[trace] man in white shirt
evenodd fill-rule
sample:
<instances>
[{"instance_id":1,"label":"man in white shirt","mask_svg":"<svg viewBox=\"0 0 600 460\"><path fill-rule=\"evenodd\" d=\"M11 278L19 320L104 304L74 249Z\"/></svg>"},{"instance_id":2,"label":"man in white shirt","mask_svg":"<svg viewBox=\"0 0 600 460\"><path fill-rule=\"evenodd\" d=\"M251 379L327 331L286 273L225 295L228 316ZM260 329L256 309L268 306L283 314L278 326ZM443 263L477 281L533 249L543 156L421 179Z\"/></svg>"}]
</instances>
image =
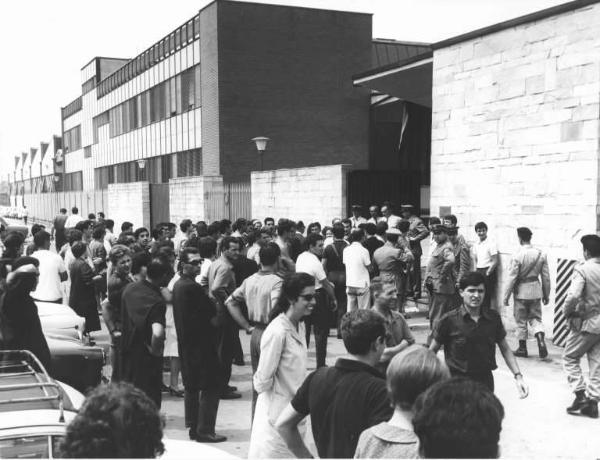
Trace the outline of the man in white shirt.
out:
<instances>
[{"instance_id":1,"label":"man in white shirt","mask_svg":"<svg viewBox=\"0 0 600 460\"><path fill-rule=\"evenodd\" d=\"M478 222L475 226L475 230L480 240L474 246L474 250L476 262L476 270L485 276L486 284L486 291L482 307L491 307L495 304L494 299L494 295L496 291L496 269L498 265L498 251L496 243L487 236L488 228L486 222Z\"/></svg>"},{"instance_id":2,"label":"man in white shirt","mask_svg":"<svg viewBox=\"0 0 600 460\"><path fill-rule=\"evenodd\" d=\"M84 220L78 213L79 211L77 207L73 207L71 212L73 213L67 218L67 219L65 223L65 229L74 228L79 222Z\"/></svg>"},{"instance_id":3,"label":"man in white shirt","mask_svg":"<svg viewBox=\"0 0 600 460\"><path fill-rule=\"evenodd\" d=\"M379 214L379 207L375 205L371 205L373 206L370 206L369 211L370 217L367 222L371 223L376 224L381 220L381 218Z\"/></svg>"},{"instance_id":4,"label":"man in white shirt","mask_svg":"<svg viewBox=\"0 0 600 460\"><path fill-rule=\"evenodd\" d=\"M360 224L366 223L368 221L363 217L361 216L362 208L362 206L358 205L352 205L351 210L352 208L352 215L350 218L352 229L356 229L359 228Z\"/></svg>"},{"instance_id":5,"label":"man in white shirt","mask_svg":"<svg viewBox=\"0 0 600 460\"><path fill-rule=\"evenodd\" d=\"M34 242L37 248L38 248L31 256L39 260L39 271L40 275L36 290L31 293L31 297L35 300L62 304L62 295L61 282L67 280L67 273L63 259L57 253L49 251L51 235L47 232L42 230L37 232L34 238Z\"/></svg>"},{"instance_id":6,"label":"man in white shirt","mask_svg":"<svg viewBox=\"0 0 600 460\"><path fill-rule=\"evenodd\" d=\"M382 212L383 216L381 220L387 223L389 228L397 228L398 223L402 220L399 216L393 214L393 208L391 204L387 204L382 207Z\"/></svg>"},{"instance_id":7,"label":"man in white shirt","mask_svg":"<svg viewBox=\"0 0 600 460\"><path fill-rule=\"evenodd\" d=\"M364 231L361 229L356 229L351 232L349 239L350 245L344 249L342 256L346 271L347 312L350 312L358 308L362 309L366 309L370 308L370 279L369 272L371 268L371 262L368 250L362 244L364 237Z\"/></svg>"},{"instance_id":8,"label":"man in white shirt","mask_svg":"<svg viewBox=\"0 0 600 460\"><path fill-rule=\"evenodd\" d=\"M327 349L327 338L329 334L329 310L330 301L336 309L337 307L333 285L328 280L322 264L319 258L323 255L324 245L323 235L312 233L306 237L306 246L308 249L299 255L296 262L296 273L303 272L315 277L315 296L316 304L310 316L305 317L306 333L306 341L308 346L310 339L311 324L314 326L317 368L325 366L326 353Z\"/></svg>"}]
</instances>

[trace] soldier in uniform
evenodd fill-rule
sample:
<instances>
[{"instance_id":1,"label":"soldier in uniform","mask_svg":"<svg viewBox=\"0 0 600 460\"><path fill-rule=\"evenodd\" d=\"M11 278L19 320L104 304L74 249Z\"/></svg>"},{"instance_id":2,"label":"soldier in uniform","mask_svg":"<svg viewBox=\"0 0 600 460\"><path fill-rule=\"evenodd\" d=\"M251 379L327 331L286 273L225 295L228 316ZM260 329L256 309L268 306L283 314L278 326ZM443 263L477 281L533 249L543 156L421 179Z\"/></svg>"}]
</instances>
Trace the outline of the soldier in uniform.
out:
<instances>
[{"instance_id":1,"label":"soldier in uniform","mask_svg":"<svg viewBox=\"0 0 600 460\"><path fill-rule=\"evenodd\" d=\"M351 227L353 229L357 229L362 224L363 224L367 223L367 219L361 216L362 210L362 206L354 204L351 208L352 212L352 216L350 217Z\"/></svg>"},{"instance_id":2,"label":"soldier in uniform","mask_svg":"<svg viewBox=\"0 0 600 460\"><path fill-rule=\"evenodd\" d=\"M471 258L469 249L464 239L459 239L458 231L458 227L454 225L447 225L448 239L453 244L453 251L455 259L455 263L453 267L453 271L455 282L455 294L456 306L459 306L462 302L462 298L459 292L459 283L463 276L471 270Z\"/></svg>"},{"instance_id":3,"label":"soldier in uniform","mask_svg":"<svg viewBox=\"0 0 600 460\"><path fill-rule=\"evenodd\" d=\"M455 262L453 247L452 243L448 240L447 227L443 225L437 225L431 228L437 245L431 254L427 268L425 282L433 293L433 298L429 316L431 329L432 331L443 314L453 309L455 305L455 280L453 270Z\"/></svg>"},{"instance_id":4,"label":"soldier in uniform","mask_svg":"<svg viewBox=\"0 0 600 460\"><path fill-rule=\"evenodd\" d=\"M373 264L378 268L381 281L384 284L391 284L395 286L397 291L397 309L400 313L404 313L404 305L406 286L406 267L413 259L412 253L407 245L398 245L399 239L401 232L395 228L391 228L386 231L387 242L384 245L374 251L373 258Z\"/></svg>"},{"instance_id":5,"label":"soldier in uniform","mask_svg":"<svg viewBox=\"0 0 600 460\"><path fill-rule=\"evenodd\" d=\"M514 352L515 356L527 358L528 354L526 343L528 336L527 322L534 332L537 341L540 358L545 359L548 354L544 338L544 327L542 321L541 304L548 305L550 289L550 281L548 264L546 255L539 249L532 246L531 241L532 232L528 227L518 227L517 233L521 247L513 257L509 267L508 282L504 295L504 305L508 306L510 295L513 294L514 302L514 314L517 325L517 337L519 341L519 347Z\"/></svg>"},{"instance_id":6,"label":"soldier in uniform","mask_svg":"<svg viewBox=\"0 0 600 460\"><path fill-rule=\"evenodd\" d=\"M409 290L413 293L415 300L421 298L421 257L423 252L421 246L421 241L425 239L429 235L429 231L420 218L414 214L414 206L410 204L401 205L401 216L410 223L407 238L410 244L410 248L414 258L412 268L409 273Z\"/></svg>"},{"instance_id":7,"label":"soldier in uniform","mask_svg":"<svg viewBox=\"0 0 600 460\"><path fill-rule=\"evenodd\" d=\"M573 274L568 294L562 311L569 322L570 331L566 343L563 356L563 367L567 374L568 380L575 394L575 401L566 409L569 414L588 416L594 418L598 418L598 402L600 398L600 237L594 234L584 236L581 240L585 261L574 268ZM580 364L581 358L587 354L589 366L589 381L587 389Z\"/></svg>"}]
</instances>

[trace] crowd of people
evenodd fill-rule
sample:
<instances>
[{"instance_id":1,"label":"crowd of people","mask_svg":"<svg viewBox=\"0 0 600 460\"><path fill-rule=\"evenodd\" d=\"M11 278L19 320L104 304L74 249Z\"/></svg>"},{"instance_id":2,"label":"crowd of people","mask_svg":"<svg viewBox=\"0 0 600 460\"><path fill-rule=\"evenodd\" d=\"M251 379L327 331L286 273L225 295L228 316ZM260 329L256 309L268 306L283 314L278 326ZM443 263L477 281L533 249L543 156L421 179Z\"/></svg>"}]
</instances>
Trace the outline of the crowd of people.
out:
<instances>
[{"instance_id":1,"label":"crowd of people","mask_svg":"<svg viewBox=\"0 0 600 460\"><path fill-rule=\"evenodd\" d=\"M150 229L123 222L119 234L102 212L82 218L76 209L59 211L50 231L34 223L30 243L17 234L3 235L2 276L1 319L4 344L32 350L46 366L50 363L34 300L67 304L84 319L89 337L101 327L99 311L111 336L112 383L130 382L160 410L163 391L181 398L190 440L213 443L227 440L216 431L220 399L238 399L242 396L230 382L233 364L245 365L239 329L250 335L250 357L253 379L249 458L319 457L496 457L504 408L493 392L496 346L514 376L519 397L527 397L529 391L515 357L527 358L528 329L534 333L540 358L548 356L540 307L549 301L550 281L546 254L531 245L532 232L525 226L516 230L521 249L511 259L507 286L498 285L499 254L483 221L474 225L479 241L470 245L461 233L455 216L430 217L427 226L410 205L403 205L398 217L391 203L370 207L368 219L360 206L352 206L352 217L333 219L330 226L281 218L230 221L162 223ZM582 239L585 263L577 267L565 307L571 328L565 351L565 369L576 396L567 412L596 418L600 394L600 237L590 234ZM422 298L425 288L431 329L425 346L417 345L407 322L406 300ZM501 298L506 306L513 295L519 347L511 351L495 298ZM348 354L326 366L329 329L335 328ZM311 329L316 349L316 371L307 373ZM586 353L590 361L590 380L586 385L579 362ZM426 271L421 275L422 242L429 240ZM128 386L96 391L120 398ZM163 384L164 359L169 360L170 385ZM435 355L443 347L444 360Z\"/></svg>"}]
</instances>

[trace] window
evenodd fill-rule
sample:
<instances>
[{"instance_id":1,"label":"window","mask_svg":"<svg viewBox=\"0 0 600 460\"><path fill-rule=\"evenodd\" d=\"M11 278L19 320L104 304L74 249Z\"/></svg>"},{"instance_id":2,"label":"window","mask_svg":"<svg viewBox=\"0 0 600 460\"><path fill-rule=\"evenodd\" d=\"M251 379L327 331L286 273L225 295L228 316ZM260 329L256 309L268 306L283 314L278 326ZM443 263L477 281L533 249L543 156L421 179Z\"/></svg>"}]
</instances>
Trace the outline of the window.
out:
<instances>
[{"instance_id":1,"label":"window","mask_svg":"<svg viewBox=\"0 0 600 460\"><path fill-rule=\"evenodd\" d=\"M169 79L168 83L169 89L168 87L169 95L169 105L168 116L172 116L182 112L177 110L177 94L176 83L177 77Z\"/></svg>"},{"instance_id":2,"label":"window","mask_svg":"<svg viewBox=\"0 0 600 460\"><path fill-rule=\"evenodd\" d=\"M109 111L107 111L93 118L93 143L95 144L99 142L99 136L98 132L99 128L109 123L110 119L109 115Z\"/></svg>"},{"instance_id":3,"label":"window","mask_svg":"<svg viewBox=\"0 0 600 460\"><path fill-rule=\"evenodd\" d=\"M81 126L77 124L77 126L65 132L64 133L64 146L67 152L72 152L81 149Z\"/></svg>"},{"instance_id":4,"label":"window","mask_svg":"<svg viewBox=\"0 0 600 460\"><path fill-rule=\"evenodd\" d=\"M180 76L180 112L184 112L193 109L195 106L195 76L196 66L183 72Z\"/></svg>"},{"instance_id":5,"label":"window","mask_svg":"<svg viewBox=\"0 0 600 460\"><path fill-rule=\"evenodd\" d=\"M195 149L176 153L177 157L177 177L197 176L202 174L202 162L201 149Z\"/></svg>"},{"instance_id":6,"label":"window","mask_svg":"<svg viewBox=\"0 0 600 460\"><path fill-rule=\"evenodd\" d=\"M84 158L91 158L92 154L91 149L91 145L89 146L84 147Z\"/></svg>"}]
</instances>

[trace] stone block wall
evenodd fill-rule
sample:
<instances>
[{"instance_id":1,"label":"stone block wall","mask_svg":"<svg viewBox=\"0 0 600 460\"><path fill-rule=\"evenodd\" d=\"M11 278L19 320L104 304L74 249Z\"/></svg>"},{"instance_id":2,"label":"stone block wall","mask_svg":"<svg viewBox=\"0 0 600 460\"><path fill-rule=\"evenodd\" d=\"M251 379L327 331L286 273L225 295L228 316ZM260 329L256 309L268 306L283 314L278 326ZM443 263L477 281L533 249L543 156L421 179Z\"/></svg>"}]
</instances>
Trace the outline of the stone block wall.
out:
<instances>
[{"instance_id":1,"label":"stone block wall","mask_svg":"<svg viewBox=\"0 0 600 460\"><path fill-rule=\"evenodd\" d=\"M553 274L557 257L580 258L579 238L583 234L596 232L596 213L598 202L598 137L600 104L600 4L595 4L565 13L514 27L439 49L434 51L433 78L431 185L431 215L437 215L441 206L451 206L467 239L475 240L473 225L482 219L490 226L490 234L498 241L504 267L518 245L515 228L528 225L534 233L533 242L548 252ZM551 305L544 312L547 328L551 322Z\"/></svg>"},{"instance_id":2,"label":"stone block wall","mask_svg":"<svg viewBox=\"0 0 600 460\"><path fill-rule=\"evenodd\" d=\"M105 211L107 216L114 220L115 224L115 231L119 232L123 222L128 221L134 223L134 228L142 226L150 227L150 197L149 184L145 181L140 182L111 184L108 185L108 206Z\"/></svg>"},{"instance_id":3,"label":"stone block wall","mask_svg":"<svg viewBox=\"0 0 600 460\"><path fill-rule=\"evenodd\" d=\"M224 218L223 193L223 181L222 176L193 176L191 177L173 178L169 180L170 216L170 221L179 224L183 219L188 218L195 222L199 220L203 220L209 223L215 220Z\"/></svg>"},{"instance_id":4,"label":"stone block wall","mask_svg":"<svg viewBox=\"0 0 600 460\"><path fill-rule=\"evenodd\" d=\"M284 217L296 220L301 220L307 225L311 222L317 221L324 225L329 225L334 217L345 217L346 211L346 175L349 168L346 164L324 166L256 172L251 173L252 217L257 218L273 217L277 219Z\"/></svg>"}]
</instances>

